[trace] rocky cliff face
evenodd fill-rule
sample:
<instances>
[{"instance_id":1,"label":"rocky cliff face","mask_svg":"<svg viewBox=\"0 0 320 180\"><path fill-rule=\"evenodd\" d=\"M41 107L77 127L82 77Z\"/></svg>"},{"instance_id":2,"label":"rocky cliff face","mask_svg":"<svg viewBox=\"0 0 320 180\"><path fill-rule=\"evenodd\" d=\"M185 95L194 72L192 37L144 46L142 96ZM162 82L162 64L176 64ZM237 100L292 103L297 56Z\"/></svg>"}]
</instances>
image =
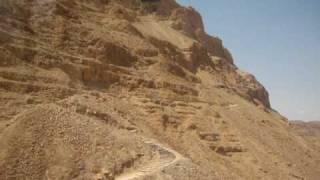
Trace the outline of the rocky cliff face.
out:
<instances>
[{"instance_id":1,"label":"rocky cliff face","mask_svg":"<svg viewBox=\"0 0 320 180\"><path fill-rule=\"evenodd\" d=\"M234 65L232 56L219 39L206 34L200 15L194 9L182 7L172 0L1 0L0 6L0 179L11 178L48 179L217 179L225 178L238 179L259 179L316 179L319 175L319 150L291 131L286 120L271 109L267 91L253 76L240 70Z\"/></svg>"}]
</instances>

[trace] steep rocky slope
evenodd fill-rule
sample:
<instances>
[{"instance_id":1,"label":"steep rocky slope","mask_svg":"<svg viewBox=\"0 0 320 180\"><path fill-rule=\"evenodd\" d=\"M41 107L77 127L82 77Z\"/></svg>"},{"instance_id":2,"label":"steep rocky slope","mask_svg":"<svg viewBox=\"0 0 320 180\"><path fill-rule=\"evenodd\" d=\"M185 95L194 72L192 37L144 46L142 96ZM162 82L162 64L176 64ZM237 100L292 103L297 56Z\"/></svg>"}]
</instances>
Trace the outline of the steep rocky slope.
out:
<instances>
[{"instance_id":1,"label":"steep rocky slope","mask_svg":"<svg viewBox=\"0 0 320 180\"><path fill-rule=\"evenodd\" d=\"M182 7L172 0L1 0L0 7L0 179L140 179L265 179L306 179L316 180L320 175L320 149L299 135L291 129L286 119L271 109L267 91L253 76L240 70L234 65L232 57L219 38L206 35L200 15L194 9Z\"/></svg>"}]
</instances>

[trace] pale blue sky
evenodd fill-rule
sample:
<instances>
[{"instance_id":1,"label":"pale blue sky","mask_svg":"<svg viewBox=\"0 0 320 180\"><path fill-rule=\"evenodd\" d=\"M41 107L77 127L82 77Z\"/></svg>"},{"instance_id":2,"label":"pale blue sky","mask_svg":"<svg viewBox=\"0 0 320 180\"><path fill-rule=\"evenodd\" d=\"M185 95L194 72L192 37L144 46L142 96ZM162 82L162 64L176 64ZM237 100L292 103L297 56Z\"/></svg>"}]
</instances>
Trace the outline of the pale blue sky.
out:
<instances>
[{"instance_id":1,"label":"pale blue sky","mask_svg":"<svg viewBox=\"0 0 320 180\"><path fill-rule=\"evenodd\" d=\"M231 51L236 63L238 67L254 74L257 78L269 90L272 107L290 119L309 120L320 120L320 0L177 0L183 5L190 5L199 11L202 15L207 32L212 35L220 37L224 42L225 46Z\"/></svg>"}]
</instances>

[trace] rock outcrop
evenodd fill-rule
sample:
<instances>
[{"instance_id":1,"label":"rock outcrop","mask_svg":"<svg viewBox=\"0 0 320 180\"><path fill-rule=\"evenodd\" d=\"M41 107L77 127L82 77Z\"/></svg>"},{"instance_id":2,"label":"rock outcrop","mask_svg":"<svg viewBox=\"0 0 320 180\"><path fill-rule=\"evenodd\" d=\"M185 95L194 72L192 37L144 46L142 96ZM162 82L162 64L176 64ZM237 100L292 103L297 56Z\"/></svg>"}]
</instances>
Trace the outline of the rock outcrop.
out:
<instances>
[{"instance_id":1,"label":"rock outcrop","mask_svg":"<svg viewBox=\"0 0 320 180\"><path fill-rule=\"evenodd\" d=\"M1 0L0 5L0 179L158 179L199 179L204 180L222 179L307 179L316 180L320 175L319 169L320 149L291 129L284 117L271 109L267 91L253 76L238 69L233 62L233 58L220 39L209 35L205 32L201 17L194 9L182 7L173 0Z\"/></svg>"}]
</instances>

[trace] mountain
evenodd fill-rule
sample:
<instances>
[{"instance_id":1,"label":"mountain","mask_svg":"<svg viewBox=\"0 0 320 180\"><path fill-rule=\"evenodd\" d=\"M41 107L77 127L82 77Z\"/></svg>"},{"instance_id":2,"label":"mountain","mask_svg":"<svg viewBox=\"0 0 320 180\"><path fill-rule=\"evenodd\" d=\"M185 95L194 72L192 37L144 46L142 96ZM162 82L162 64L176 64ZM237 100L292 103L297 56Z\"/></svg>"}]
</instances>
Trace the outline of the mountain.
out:
<instances>
[{"instance_id":1,"label":"mountain","mask_svg":"<svg viewBox=\"0 0 320 180\"><path fill-rule=\"evenodd\" d=\"M299 179L317 180L320 175L320 148L300 135L285 118L271 108L267 91L252 75L237 68L230 52L224 47L221 39L206 34L200 14L190 7L183 7L172 0L1 0L0 7L0 179L106 179L110 180L149 179L159 180L184 179Z\"/></svg>"},{"instance_id":2,"label":"mountain","mask_svg":"<svg viewBox=\"0 0 320 180\"><path fill-rule=\"evenodd\" d=\"M312 143L310 144L317 145L319 148L320 146L320 121L291 121L290 124L291 128L295 131L302 137L308 141Z\"/></svg>"}]
</instances>

